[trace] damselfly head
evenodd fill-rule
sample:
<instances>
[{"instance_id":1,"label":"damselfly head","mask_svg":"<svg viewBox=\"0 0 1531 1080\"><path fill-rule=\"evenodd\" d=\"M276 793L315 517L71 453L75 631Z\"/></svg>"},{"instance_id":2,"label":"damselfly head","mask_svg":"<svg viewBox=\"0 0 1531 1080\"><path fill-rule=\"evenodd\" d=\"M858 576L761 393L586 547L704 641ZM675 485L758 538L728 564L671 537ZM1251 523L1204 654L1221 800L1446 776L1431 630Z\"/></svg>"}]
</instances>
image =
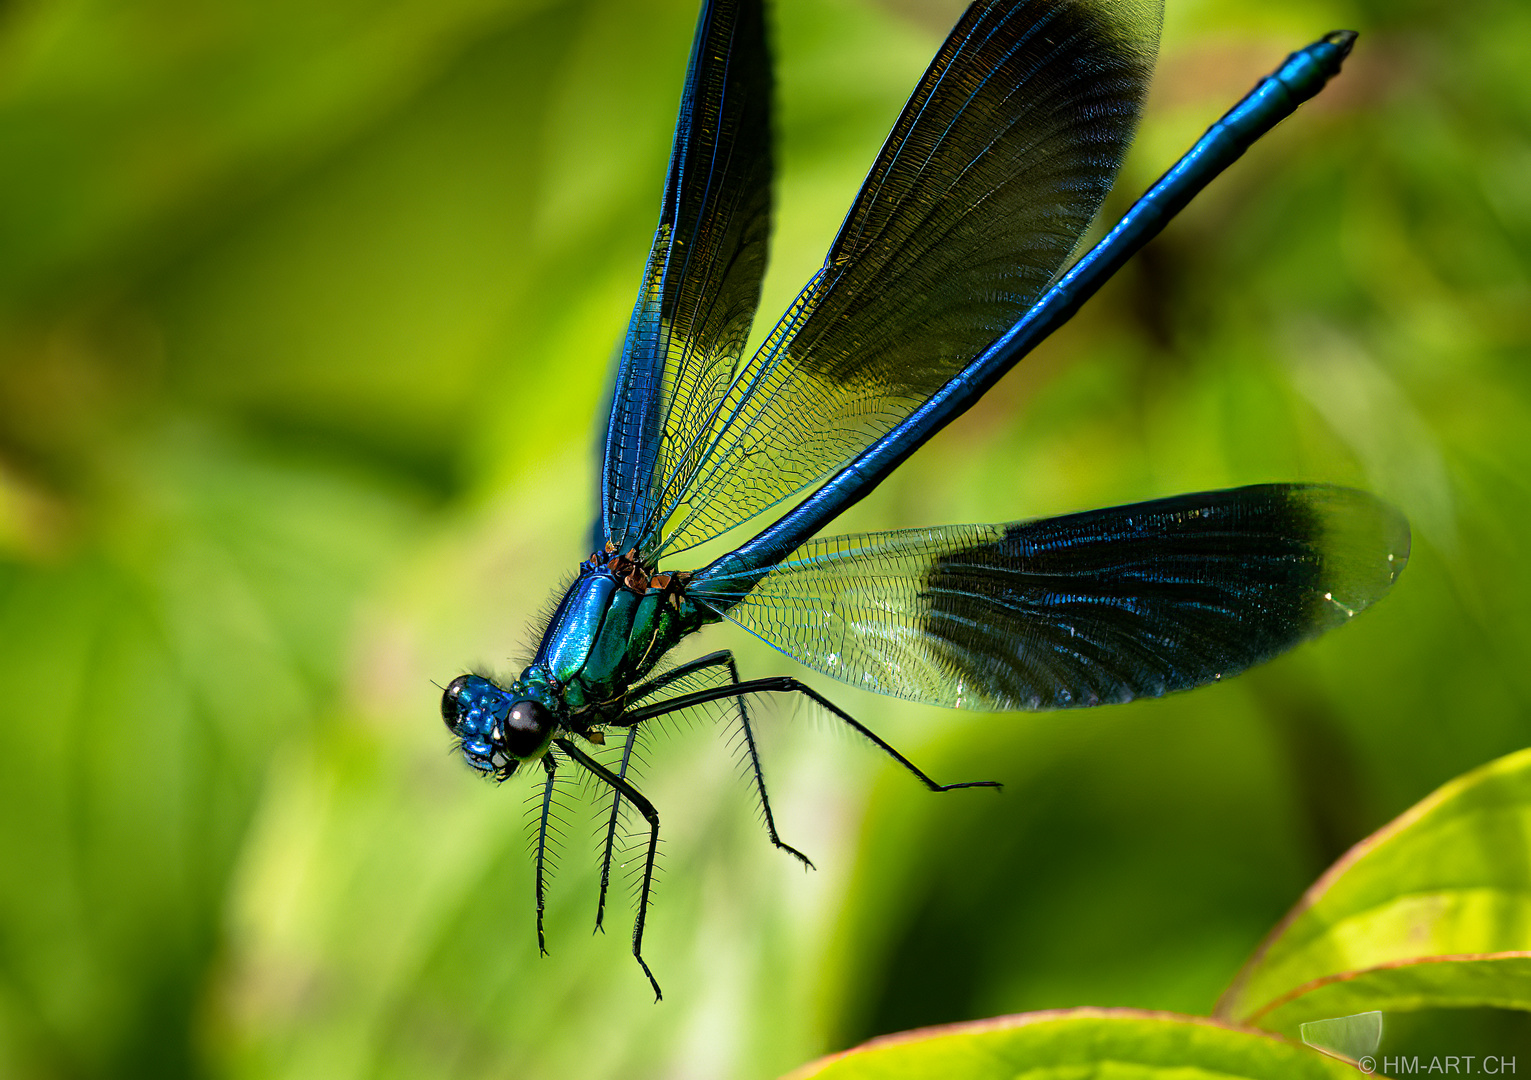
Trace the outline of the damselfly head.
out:
<instances>
[{"instance_id":1,"label":"damselfly head","mask_svg":"<svg viewBox=\"0 0 1531 1080\"><path fill-rule=\"evenodd\" d=\"M462 675L453 680L443 692L441 707L442 719L449 730L458 737L465 760L478 772L505 777L514 771L515 764L498 745L500 732L512 700L505 691L485 678L475 675Z\"/></svg>"},{"instance_id":2,"label":"damselfly head","mask_svg":"<svg viewBox=\"0 0 1531 1080\"><path fill-rule=\"evenodd\" d=\"M453 680L443 692L441 707L443 721L449 730L460 739L464 759L477 771L504 779L513 774L520 763L541 756L547 749L557 727L557 721L552 709L536 695L536 688L517 683L505 690L479 675L462 675Z\"/></svg>"}]
</instances>

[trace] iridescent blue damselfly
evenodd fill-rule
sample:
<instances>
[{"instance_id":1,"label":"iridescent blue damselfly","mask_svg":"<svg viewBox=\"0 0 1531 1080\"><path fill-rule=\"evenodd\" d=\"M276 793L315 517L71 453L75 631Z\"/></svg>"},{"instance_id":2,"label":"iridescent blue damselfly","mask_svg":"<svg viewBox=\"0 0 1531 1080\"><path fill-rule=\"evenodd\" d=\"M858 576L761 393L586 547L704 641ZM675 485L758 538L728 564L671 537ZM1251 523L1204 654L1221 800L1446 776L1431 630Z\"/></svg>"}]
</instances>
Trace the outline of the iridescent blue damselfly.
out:
<instances>
[{"instance_id":1,"label":"iridescent blue damselfly","mask_svg":"<svg viewBox=\"0 0 1531 1080\"><path fill-rule=\"evenodd\" d=\"M506 687L476 673L455 678L443 693L442 716L472 767L502 781L534 761L544 770L535 884L538 940L542 947L546 840L558 769L577 765L611 792L596 923L602 922L619 816L630 805L649 825L631 949L660 997L641 951L659 832L659 814L629 778L635 735L644 722L709 703L724 703L739 725L770 842L810 866L776 831L746 702L762 694L803 695L881 748L934 792L996 783L941 784L820 693L790 675L742 680L728 650L665 668L664 659L682 639L711 623L732 621L810 668L865 689L933 705L996 711L1074 708L1157 696L1229 677L1346 621L1386 593L1408 559L1409 527L1395 510L1364 492L1323 484L1274 484L1194 494L1043 520L815 538L1060 325L1219 172L1338 73L1356 34L1338 31L1295 53L1213 126L1096 245L1060 274L1108 192L1134 132L1156 52L1163 7L1158 0L980 0L966 11L934 59L884 144L825 261L753 356L743 357L764 274L772 201L772 79L762 0L705 0L697 25L658 226L619 363L606 432L593 549L553 611L530 665ZM742 546L693 571L668 569L670 559L806 492L806 496ZM620 740L620 758L609 768L581 746Z\"/></svg>"}]
</instances>

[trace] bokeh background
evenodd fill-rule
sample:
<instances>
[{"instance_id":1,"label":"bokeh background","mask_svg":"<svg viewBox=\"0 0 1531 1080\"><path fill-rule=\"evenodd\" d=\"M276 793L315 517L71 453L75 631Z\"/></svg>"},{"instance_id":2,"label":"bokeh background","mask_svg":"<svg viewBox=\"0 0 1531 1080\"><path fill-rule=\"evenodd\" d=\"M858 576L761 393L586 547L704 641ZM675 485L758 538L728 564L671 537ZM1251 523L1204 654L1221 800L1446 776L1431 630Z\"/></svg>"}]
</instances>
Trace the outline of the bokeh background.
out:
<instances>
[{"instance_id":1,"label":"bokeh background","mask_svg":"<svg viewBox=\"0 0 1531 1080\"><path fill-rule=\"evenodd\" d=\"M551 957L536 954L525 782L496 787L469 776L437 720L438 686L473 663L513 672L532 615L583 555L593 502L595 414L653 228L696 0L14 0L0 9L0 1075L17 1077L764 1078L878 1032L1009 1011L1094 1003L1205 1012L1265 931L1344 848L1455 774L1527 743L1531 713L1531 9L1521 0L1170 0L1160 70L1139 142L1108 209L1119 211L1210 121L1292 48L1343 25L1363 34L1343 77L1214 185L1076 319L845 521L846 529L1027 517L1272 479L1348 481L1393 499L1414 523L1414 558L1392 597L1345 630L1234 682L1166 700L1061 716L968 716L823 687L942 779L1002 779L1006 791L935 797L805 708L764 711L761 734L782 833L819 863L813 875L769 849L722 733L702 728L651 741L644 785L665 818L664 864L646 949L667 996L657 1008L627 950L630 895L595 937L594 816L574 801L548 911ZM775 0L780 156L776 238L763 315L773 317L819 261L873 153L958 8L950 0ZM1420 1017L1388 1036L1455 1053L1531 1053L1519 1016ZM803 672L736 632L714 627L697 646L737 648L747 675Z\"/></svg>"}]
</instances>

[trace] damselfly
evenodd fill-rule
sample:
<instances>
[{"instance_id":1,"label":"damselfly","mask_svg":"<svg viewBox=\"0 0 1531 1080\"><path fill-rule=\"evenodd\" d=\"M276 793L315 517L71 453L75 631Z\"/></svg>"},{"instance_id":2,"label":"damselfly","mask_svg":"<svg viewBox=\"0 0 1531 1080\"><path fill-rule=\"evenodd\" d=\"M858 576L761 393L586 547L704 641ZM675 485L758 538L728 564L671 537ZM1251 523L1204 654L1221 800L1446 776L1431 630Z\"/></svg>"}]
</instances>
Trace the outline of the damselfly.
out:
<instances>
[{"instance_id":1,"label":"damselfly","mask_svg":"<svg viewBox=\"0 0 1531 1080\"><path fill-rule=\"evenodd\" d=\"M618 818L629 805L649 824L632 948L659 997L642 949L660 817L628 776L635 733L647 720L718 701L737 716L771 843L809 864L777 835L746 704L758 694L802 694L884 750L934 792L995 783L939 784L842 708L790 675L742 680L728 650L665 668L662 661L682 639L711 623L731 620L810 668L868 690L940 706L989 710L1061 709L1152 697L1229 677L1347 620L1385 594L1408 558L1409 529L1397 511L1359 491L1327 485L1269 485L1197 494L1037 521L815 538L1064 321L1219 172L1337 73L1356 35L1336 31L1293 55L1220 120L1095 246L1060 274L1110 188L1137 122L1160 34L1160 0L979 0L961 17L895 124L824 262L756 352L743 356L764 273L772 200L772 76L761 0L706 0L697 27L656 235L620 359L606 433L596 542L551 616L531 664L507 687L475 673L451 681L441 711L472 767L503 780L533 761L544 771L535 883L541 946L547 821L559 768L579 766L611 791L597 923L602 919ZM697 570L671 569L670 559L806 492L806 497L741 546ZM610 768L581 745L622 743Z\"/></svg>"}]
</instances>

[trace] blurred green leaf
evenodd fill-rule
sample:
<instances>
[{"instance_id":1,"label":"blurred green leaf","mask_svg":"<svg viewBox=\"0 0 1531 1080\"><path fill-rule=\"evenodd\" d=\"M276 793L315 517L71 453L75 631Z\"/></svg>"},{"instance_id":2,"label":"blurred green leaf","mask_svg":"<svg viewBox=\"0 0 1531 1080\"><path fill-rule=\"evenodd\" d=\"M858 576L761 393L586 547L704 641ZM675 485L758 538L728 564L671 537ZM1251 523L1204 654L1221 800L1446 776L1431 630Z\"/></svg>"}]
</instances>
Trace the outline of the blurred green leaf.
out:
<instances>
[{"instance_id":1,"label":"blurred green leaf","mask_svg":"<svg viewBox=\"0 0 1531 1080\"><path fill-rule=\"evenodd\" d=\"M1350 851L1313 886L1252 959L1219 1005L1218 1016L1291 1033L1304 1021L1379 1009L1490 1006L1531 1009L1531 754L1530 750L1507 756L1451 782Z\"/></svg>"},{"instance_id":2,"label":"blurred green leaf","mask_svg":"<svg viewBox=\"0 0 1531 1080\"><path fill-rule=\"evenodd\" d=\"M92 0L68 0L62 3L13 5L7 11L0 51L5 60L0 96L0 187L8 196L0 210L0 289L8 298L58 284L60 275L89 275L159 264L230 208L263 195L326 150L369 126L419 89L474 39L540 5L534 0L357 0L317 6L300 2L157 0L125 6Z\"/></svg>"},{"instance_id":3,"label":"blurred green leaf","mask_svg":"<svg viewBox=\"0 0 1531 1080\"><path fill-rule=\"evenodd\" d=\"M1125 1010L1079 1009L1012 1016L887 1037L808 1066L792 1074L789 1080L919 1080L938 1076L946 1080L1022 1080L1029 1077L1109 1076L1123 1080L1315 1080L1355 1076L1354 1067L1301 1045L1199 1018Z\"/></svg>"},{"instance_id":4,"label":"blurred green leaf","mask_svg":"<svg viewBox=\"0 0 1531 1080\"><path fill-rule=\"evenodd\" d=\"M10 994L0 996L0 1075L182 1075L193 1070L203 987L219 949L221 911L235 859L265 782L266 759L287 739L298 736L339 689L360 587L408 534L409 504L351 474L265 456L193 429L157 440L119 463L114 501L61 565L0 563L0 691L9 719L0 728L0 818L12 825L0 831L0 950ZM158 481L147 490L137 480L146 473Z\"/></svg>"}]
</instances>

